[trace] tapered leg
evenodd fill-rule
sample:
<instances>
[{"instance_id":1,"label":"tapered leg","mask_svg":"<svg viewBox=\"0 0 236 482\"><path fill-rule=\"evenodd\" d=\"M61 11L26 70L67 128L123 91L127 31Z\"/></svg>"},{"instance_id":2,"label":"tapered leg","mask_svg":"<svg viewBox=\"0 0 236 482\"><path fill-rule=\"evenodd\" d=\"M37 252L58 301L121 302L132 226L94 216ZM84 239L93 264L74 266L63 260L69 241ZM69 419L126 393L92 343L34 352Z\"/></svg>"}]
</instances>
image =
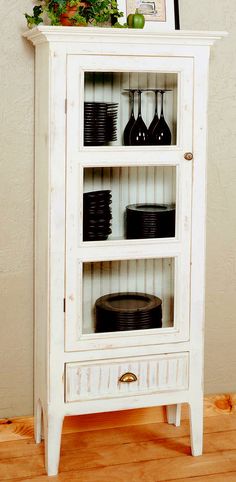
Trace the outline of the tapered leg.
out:
<instances>
[{"instance_id":1,"label":"tapered leg","mask_svg":"<svg viewBox=\"0 0 236 482\"><path fill-rule=\"evenodd\" d=\"M40 400L38 400L35 406L34 423L34 432L35 440L36 444L40 443L42 438L42 406Z\"/></svg>"},{"instance_id":2,"label":"tapered leg","mask_svg":"<svg viewBox=\"0 0 236 482\"><path fill-rule=\"evenodd\" d=\"M193 456L197 456L202 455L203 447L203 401L200 396L198 400L198 398L192 402L189 403L190 413L190 424L191 444L191 450Z\"/></svg>"},{"instance_id":3,"label":"tapered leg","mask_svg":"<svg viewBox=\"0 0 236 482\"><path fill-rule=\"evenodd\" d=\"M60 456L61 436L64 416L60 414L54 414L56 413L44 416L44 429L45 451L45 462L46 470L49 476L57 475L58 471Z\"/></svg>"},{"instance_id":4,"label":"tapered leg","mask_svg":"<svg viewBox=\"0 0 236 482\"><path fill-rule=\"evenodd\" d=\"M181 416L181 404L173 404L175 405L170 405L166 406L167 421L169 424L173 424L176 426L180 426Z\"/></svg>"}]
</instances>

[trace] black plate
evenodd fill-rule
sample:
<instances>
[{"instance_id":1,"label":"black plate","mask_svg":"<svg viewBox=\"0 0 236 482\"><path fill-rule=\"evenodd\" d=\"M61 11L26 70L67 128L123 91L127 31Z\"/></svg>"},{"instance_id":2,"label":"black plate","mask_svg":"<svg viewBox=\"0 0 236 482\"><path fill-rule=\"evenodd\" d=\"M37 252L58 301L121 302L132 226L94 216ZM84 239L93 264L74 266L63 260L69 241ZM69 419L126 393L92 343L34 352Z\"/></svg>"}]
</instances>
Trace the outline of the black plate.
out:
<instances>
[{"instance_id":1,"label":"black plate","mask_svg":"<svg viewBox=\"0 0 236 482\"><path fill-rule=\"evenodd\" d=\"M127 210L142 213L149 213L150 215L163 212L174 211L175 209L175 205L171 204L165 204L151 203L141 204L142 203L138 204L128 205L126 208Z\"/></svg>"},{"instance_id":2,"label":"black plate","mask_svg":"<svg viewBox=\"0 0 236 482\"><path fill-rule=\"evenodd\" d=\"M111 209L109 206L103 207L96 206L90 207L86 205L84 205L84 215L90 217L95 217L93 216L99 212L101 212L102 216L100 217L103 217L103 215L108 216L106 215L111 215Z\"/></svg>"},{"instance_id":3,"label":"black plate","mask_svg":"<svg viewBox=\"0 0 236 482\"><path fill-rule=\"evenodd\" d=\"M84 198L84 202L89 206L91 205L91 206L95 205L93 206L109 206L110 202L111 204L112 196L110 195L108 195L104 197L105 198L99 197L91 199L87 197Z\"/></svg>"},{"instance_id":4,"label":"black plate","mask_svg":"<svg viewBox=\"0 0 236 482\"><path fill-rule=\"evenodd\" d=\"M107 196L111 196L111 190L98 190L94 191L86 192L83 194L85 199L86 198L92 199L94 198L99 199Z\"/></svg>"},{"instance_id":5,"label":"black plate","mask_svg":"<svg viewBox=\"0 0 236 482\"><path fill-rule=\"evenodd\" d=\"M90 237L84 236L83 241L104 241L108 239L108 235L103 235L105 236L97 237Z\"/></svg>"},{"instance_id":6,"label":"black plate","mask_svg":"<svg viewBox=\"0 0 236 482\"><path fill-rule=\"evenodd\" d=\"M97 307L97 315L98 319L104 320L114 320L112 321L118 324L127 324L142 323L144 324L149 323L156 319L160 319L161 315L161 308L157 307L151 312L145 316L142 316L140 312L133 313L132 315L126 313L126 316L123 312L123 315L119 314L115 314L110 312L105 314L105 310L101 309Z\"/></svg>"},{"instance_id":7,"label":"black plate","mask_svg":"<svg viewBox=\"0 0 236 482\"><path fill-rule=\"evenodd\" d=\"M107 311L117 313L127 313L145 312L150 310L161 305L162 301L158 297L146 293L132 292L119 292L105 295L101 297L97 300L95 304L97 308Z\"/></svg>"},{"instance_id":8,"label":"black plate","mask_svg":"<svg viewBox=\"0 0 236 482\"><path fill-rule=\"evenodd\" d=\"M100 211L101 213L106 215L111 214L111 208L108 203L106 206L102 206L96 205L88 206L85 202L84 204L84 213L89 216L89 215L93 215Z\"/></svg>"}]
</instances>

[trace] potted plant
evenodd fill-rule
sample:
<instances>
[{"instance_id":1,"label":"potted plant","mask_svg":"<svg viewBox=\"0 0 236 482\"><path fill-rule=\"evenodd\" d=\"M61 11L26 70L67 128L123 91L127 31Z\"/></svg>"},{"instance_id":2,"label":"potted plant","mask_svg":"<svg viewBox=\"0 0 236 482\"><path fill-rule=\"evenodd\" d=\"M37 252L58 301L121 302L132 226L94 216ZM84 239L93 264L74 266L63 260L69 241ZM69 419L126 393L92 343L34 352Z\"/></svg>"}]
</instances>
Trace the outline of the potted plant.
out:
<instances>
[{"instance_id":1,"label":"potted plant","mask_svg":"<svg viewBox=\"0 0 236 482\"><path fill-rule=\"evenodd\" d=\"M42 23L46 23L50 22L51 25L61 25L86 26L90 25L97 26L108 23L114 26L122 26L118 23L118 19L123 16L123 13L119 11L116 0L91 0L87 1L71 0L38 0L36 5L34 6L32 15L25 13L28 27L31 28Z\"/></svg>"}]
</instances>

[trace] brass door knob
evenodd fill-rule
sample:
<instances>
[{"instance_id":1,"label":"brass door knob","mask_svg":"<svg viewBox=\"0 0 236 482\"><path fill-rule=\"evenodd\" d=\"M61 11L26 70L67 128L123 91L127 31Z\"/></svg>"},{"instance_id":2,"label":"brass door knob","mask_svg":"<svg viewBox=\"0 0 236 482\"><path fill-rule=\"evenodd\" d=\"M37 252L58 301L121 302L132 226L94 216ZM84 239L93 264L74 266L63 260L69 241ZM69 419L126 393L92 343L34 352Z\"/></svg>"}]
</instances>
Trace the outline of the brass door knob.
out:
<instances>
[{"instance_id":1,"label":"brass door knob","mask_svg":"<svg viewBox=\"0 0 236 482\"><path fill-rule=\"evenodd\" d=\"M188 152L184 154L184 158L189 161L191 161L193 158L193 153L189 152Z\"/></svg>"},{"instance_id":2,"label":"brass door knob","mask_svg":"<svg viewBox=\"0 0 236 482\"><path fill-rule=\"evenodd\" d=\"M137 381L137 376L134 374L130 372L128 372L124 374L119 378L119 382L127 383L131 383Z\"/></svg>"}]
</instances>

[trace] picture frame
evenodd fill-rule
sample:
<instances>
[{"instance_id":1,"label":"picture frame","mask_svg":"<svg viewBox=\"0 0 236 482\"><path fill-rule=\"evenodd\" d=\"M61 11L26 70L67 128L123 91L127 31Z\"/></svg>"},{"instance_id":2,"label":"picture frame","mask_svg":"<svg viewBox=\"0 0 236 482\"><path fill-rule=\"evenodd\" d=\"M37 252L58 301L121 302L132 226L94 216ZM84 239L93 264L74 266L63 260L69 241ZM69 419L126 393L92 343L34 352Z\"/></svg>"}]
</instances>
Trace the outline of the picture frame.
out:
<instances>
[{"instance_id":1,"label":"picture frame","mask_svg":"<svg viewBox=\"0 0 236 482\"><path fill-rule=\"evenodd\" d=\"M145 18L145 24L144 29L147 31L161 32L177 30L180 28L179 19L179 4L178 0L118 0L117 3L120 10L124 12L124 16L121 20L121 23L125 23L128 15L131 13L135 13L135 10L138 9L140 14L141 12Z\"/></svg>"}]
</instances>

